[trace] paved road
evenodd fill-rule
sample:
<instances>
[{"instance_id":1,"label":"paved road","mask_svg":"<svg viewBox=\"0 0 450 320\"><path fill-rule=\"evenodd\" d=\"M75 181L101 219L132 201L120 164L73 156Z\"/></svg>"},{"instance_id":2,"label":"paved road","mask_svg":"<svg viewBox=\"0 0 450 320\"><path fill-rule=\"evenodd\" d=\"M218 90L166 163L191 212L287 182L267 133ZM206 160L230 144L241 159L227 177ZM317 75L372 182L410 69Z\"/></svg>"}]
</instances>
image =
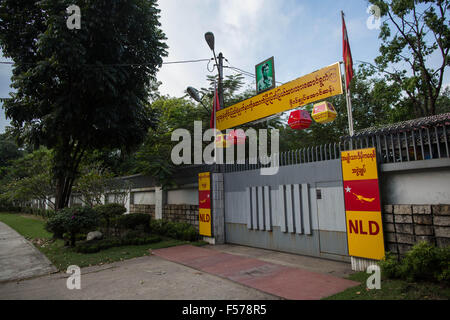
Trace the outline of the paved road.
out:
<instances>
[{"instance_id":1,"label":"paved road","mask_svg":"<svg viewBox=\"0 0 450 320\"><path fill-rule=\"evenodd\" d=\"M32 244L14 230L4 223L0 222L0 282L22 279L45 275L51 273L58 271L45 256Z\"/></svg>"},{"instance_id":2,"label":"paved road","mask_svg":"<svg viewBox=\"0 0 450 320\"><path fill-rule=\"evenodd\" d=\"M25 300L29 299L52 300L78 300L91 299L114 300L118 299L163 300L277 300L285 298L292 299L317 299L356 284L342 278L351 273L350 264L266 250L233 245L209 246L202 248L187 246L156 250L154 255L142 257L100 266L94 266L81 269L81 289L68 290L67 285L69 274L59 272L38 249L8 226L0 222L0 300ZM192 259L196 253L199 259Z\"/></svg>"},{"instance_id":3,"label":"paved road","mask_svg":"<svg viewBox=\"0 0 450 320\"><path fill-rule=\"evenodd\" d=\"M240 284L166 260L153 255L100 266L81 268L81 289L68 290L66 285L69 274L58 273L24 281L4 283L0 283L0 299L9 299L72 300L98 299L113 300L119 299L152 300L276 300L280 298Z\"/></svg>"}]
</instances>

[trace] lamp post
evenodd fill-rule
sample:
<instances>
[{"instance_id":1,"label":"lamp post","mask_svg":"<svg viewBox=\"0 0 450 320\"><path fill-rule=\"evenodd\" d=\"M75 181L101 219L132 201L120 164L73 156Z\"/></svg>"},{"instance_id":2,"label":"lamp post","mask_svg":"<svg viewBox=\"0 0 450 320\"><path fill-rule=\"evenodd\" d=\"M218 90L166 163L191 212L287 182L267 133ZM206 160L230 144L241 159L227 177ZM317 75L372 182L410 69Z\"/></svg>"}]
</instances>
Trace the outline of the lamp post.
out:
<instances>
[{"instance_id":1,"label":"lamp post","mask_svg":"<svg viewBox=\"0 0 450 320\"><path fill-rule=\"evenodd\" d=\"M219 59L217 59L215 51L215 41L214 34L211 32L206 32L205 35L205 39L208 45L212 51L214 56L215 61L218 68L218 74L219 76L218 83L219 107L221 110L224 106L223 87L223 60L224 58L222 53L219 53L218 58Z\"/></svg>"}]
</instances>

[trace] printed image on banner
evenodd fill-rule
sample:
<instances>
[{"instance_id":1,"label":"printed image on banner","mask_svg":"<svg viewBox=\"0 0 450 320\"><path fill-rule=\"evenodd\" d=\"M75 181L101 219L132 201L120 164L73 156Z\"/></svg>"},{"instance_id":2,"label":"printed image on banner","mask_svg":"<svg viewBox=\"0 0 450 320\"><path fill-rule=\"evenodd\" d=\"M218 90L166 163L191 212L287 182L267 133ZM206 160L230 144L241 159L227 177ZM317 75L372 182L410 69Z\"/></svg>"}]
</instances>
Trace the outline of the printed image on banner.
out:
<instances>
[{"instance_id":1,"label":"printed image on banner","mask_svg":"<svg viewBox=\"0 0 450 320\"><path fill-rule=\"evenodd\" d=\"M378 181L376 178L371 180L366 180L344 181L343 184L344 190L345 206L346 210L351 211L381 211L379 191Z\"/></svg>"},{"instance_id":2,"label":"printed image on banner","mask_svg":"<svg viewBox=\"0 0 450 320\"><path fill-rule=\"evenodd\" d=\"M379 260L384 259L385 253L381 215L381 211L346 211L348 246L350 256Z\"/></svg>"},{"instance_id":3,"label":"printed image on banner","mask_svg":"<svg viewBox=\"0 0 450 320\"><path fill-rule=\"evenodd\" d=\"M343 93L341 78L340 66L339 62L294 80L287 83L226 108L219 110L216 117L217 129L222 130L236 127L243 124L268 117L272 115L286 111L334 96Z\"/></svg>"},{"instance_id":4,"label":"printed image on banner","mask_svg":"<svg viewBox=\"0 0 450 320\"><path fill-rule=\"evenodd\" d=\"M212 208L211 207L210 194L210 190L200 190L199 193L199 208L208 209Z\"/></svg>"},{"instance_id":5,"label":"printed image on banner","mask_svg":"<svg viewBox=\"0 0 450 320\"><path fill-rule=\"evenodd\" d=\"M378 179L377 165L376 158L376 153L375 148L370 148L366 149L363 149L347 151L342 151L341 156L343 176L343 181L363 180L367 180Z\"/></svg>"}]
</instances>

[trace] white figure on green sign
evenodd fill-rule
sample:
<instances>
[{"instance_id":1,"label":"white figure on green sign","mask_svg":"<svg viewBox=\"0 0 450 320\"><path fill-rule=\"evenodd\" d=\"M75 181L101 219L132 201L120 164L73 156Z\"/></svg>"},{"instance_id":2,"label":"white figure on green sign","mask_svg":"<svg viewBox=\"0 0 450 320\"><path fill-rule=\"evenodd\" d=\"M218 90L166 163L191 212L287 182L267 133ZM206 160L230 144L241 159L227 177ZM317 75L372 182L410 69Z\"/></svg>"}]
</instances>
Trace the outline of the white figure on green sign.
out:
<instances>
[{"instance_id":1,"label":"white figure on green sign","mask_svg":"<svg viewBox=\"0 0 450 320\"><path fill-rule=\"evenodd\" d=\"M262 77L258 82L257 87L258 85L258 92L260 92L272 87L273 81L272 83L272 78L269 74L270 71L270 67L268 63L267 62L263 64L261 68Z\"/></svg>"}]
</instances>

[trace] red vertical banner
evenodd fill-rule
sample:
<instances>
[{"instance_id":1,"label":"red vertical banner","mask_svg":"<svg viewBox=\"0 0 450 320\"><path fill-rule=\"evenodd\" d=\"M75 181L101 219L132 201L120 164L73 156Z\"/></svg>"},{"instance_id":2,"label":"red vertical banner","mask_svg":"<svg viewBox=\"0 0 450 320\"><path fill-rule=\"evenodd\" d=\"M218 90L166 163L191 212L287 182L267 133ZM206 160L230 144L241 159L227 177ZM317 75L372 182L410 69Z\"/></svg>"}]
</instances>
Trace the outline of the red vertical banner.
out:
<instances>
[{"instance_id":1,"label":"red vertical banner","mask_svg":"<svg viewBox=\"0 0 450 320\"><path fill-rule=\"evenodd\" d=\"M379 191L379 186L377 162L375 148L368 148L341 152L341 158L343 178L343 184L346 214L347 234L349 255L352 256L377 260L381 260L385 255L384 241L382 225L381 210L381 201Z\"/></svg>"}]
</instances>

